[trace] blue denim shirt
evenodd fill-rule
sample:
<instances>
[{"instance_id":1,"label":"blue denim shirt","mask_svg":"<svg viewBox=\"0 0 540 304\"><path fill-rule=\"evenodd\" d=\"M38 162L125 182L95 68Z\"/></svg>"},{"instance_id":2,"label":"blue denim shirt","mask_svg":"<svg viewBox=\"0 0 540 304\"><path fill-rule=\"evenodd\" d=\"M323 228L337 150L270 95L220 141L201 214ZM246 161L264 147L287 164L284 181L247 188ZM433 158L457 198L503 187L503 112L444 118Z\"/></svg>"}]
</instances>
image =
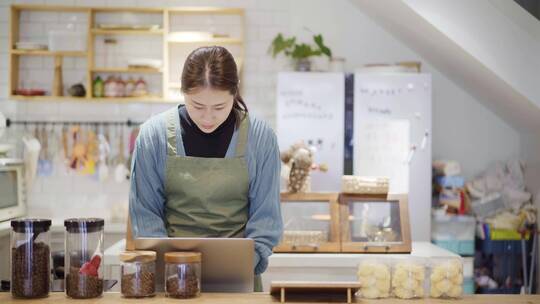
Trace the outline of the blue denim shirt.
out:
<instances>
[{"instance_id":1,"label":"blue denim shirt","mask_svg":"<svg viewBox=\"0 0 540 304\"><path fill-rule=\"evenodd\" d=\"M272 129L264 122L251 116L246 149L246 158L249 176L249 216L245 231L246 237L254 240L255 244L255 274L260 274L266 270L273 247L279 242L283 228L280 207L279 189L280 185L280 169L281 164L277 139ZM133 157L129 203L129 209L134 237L167 237L167 231L165 225L165 192L164 188L166 160L167 156L166 147L166 119L163 112L151 118L142 125L137 139ZM234 157L238 133L235 129L225 157ZM186 156L183 147L177 147L180 156ZM181 132L177 129L177 137L181 137ZM177 143L181 142L178 138Z\"/></svg>"}]
</instances>

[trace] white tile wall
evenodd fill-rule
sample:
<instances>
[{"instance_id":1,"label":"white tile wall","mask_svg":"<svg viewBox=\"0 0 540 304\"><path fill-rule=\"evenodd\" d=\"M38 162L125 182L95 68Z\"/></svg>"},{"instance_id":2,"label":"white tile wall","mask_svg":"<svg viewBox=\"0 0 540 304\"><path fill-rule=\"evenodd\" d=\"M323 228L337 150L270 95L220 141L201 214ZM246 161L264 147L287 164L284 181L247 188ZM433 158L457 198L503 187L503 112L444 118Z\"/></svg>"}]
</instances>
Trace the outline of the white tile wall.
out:
<instances>
[{"instance_id":1,"label":"white tile wall","mask_svg":"<svg viewBox=\"0 0 540 304\"><path fill-rule=\"evenodd\" d=\"M46 4L53 5L155 7L202 6L241 7L246 9L246 50L242 85L244 99L252 113L274 125L275 115L275 76L277 71L287 64L281 59L274 60L268 56L267 50L273 36L279 32L287 33L289 29L289 6L286 1L238 0L152 0L0 0L0 111L9 118L51 120L128 120L143 121L150 116L168 109L171 104L110 104L67 102L24 102L8 100L8 39L9 4L14 3ZM57 172L51 177L38 177L28 196L31 215L55 218L65 218L75 216L99 216L109 219L126 214L129 186L128 182L118 184L114 181L100 182L91 177ZM82 14L33 12L22 14L21 37L47 42L47 32L52 29L64 29L68 23L74 23L77 30L84 30L88 21ZM233 16L203 17L201 18L173 18L173 26L178 29L202 30L215 28L236 36L240 35L239 19ZM21 61L21 74L25 86L51 86L53 74L53 58L27 57ZM145 41L141 42L139 37L119 38L113 61L121 65L125 63L126 58L143 55L160 57L161 48L145 47ZM86 58L65 58L63 75L66 89L72 84L84 80L86 63ZM108 15L99 16L101 22L120 20L127 21L130 17ZM12 130L5 141L15 141L18 137ZM103 46L99 39L96 44L98 54L103 54ZM96 65L100 66L105 62L97 56ZM184 60L179 60L178 69L175 74L180 75L181 64ZM128 133L126 129L125 141L127 150ZM150 16L147 23L156 23ZM230 48L234 55L239 51Z\"/></svg>"}]
</instances>

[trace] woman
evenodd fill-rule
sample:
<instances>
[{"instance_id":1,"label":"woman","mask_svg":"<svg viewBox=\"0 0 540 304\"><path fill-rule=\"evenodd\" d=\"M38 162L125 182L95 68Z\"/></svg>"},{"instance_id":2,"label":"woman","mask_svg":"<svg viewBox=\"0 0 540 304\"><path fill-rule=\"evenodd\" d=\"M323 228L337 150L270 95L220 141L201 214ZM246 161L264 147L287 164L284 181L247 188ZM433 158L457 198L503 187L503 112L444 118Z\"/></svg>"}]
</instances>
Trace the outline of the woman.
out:
<instances>
[{"instance_id":1,"label":"woman","mask_svg":"<svg viewBox=\"0 0 540 304\"><path fill-rule=\"evenodd\" d=\"M137 139L132 170L130 198L130 215L134 237L244 237L253 239L255 243L254 273L258 275L265 271L268 259L282 232L282 224L279 201L280 159L276 136L267 124L248 115L247 107L239 94L239 82L237 68L232 55L223 47L214 46L198 48L191 53L186 60L182 74L181 85L185 100L185 106L180 106L153 117L143 124ZM259 276L255 288L261 290Z\"/></svg>"}]
</instances>

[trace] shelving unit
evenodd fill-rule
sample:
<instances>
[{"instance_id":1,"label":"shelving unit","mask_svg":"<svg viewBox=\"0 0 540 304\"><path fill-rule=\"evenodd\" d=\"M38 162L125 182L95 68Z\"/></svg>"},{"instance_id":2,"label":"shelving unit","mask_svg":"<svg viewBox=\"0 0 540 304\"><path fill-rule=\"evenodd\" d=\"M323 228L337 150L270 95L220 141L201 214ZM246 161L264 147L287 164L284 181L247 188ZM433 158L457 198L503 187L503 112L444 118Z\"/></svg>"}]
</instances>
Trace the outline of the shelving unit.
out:
<instances>
[{"instance_id":1,"label":"shelving unit","mask_svg":"<svg viewBox=\"0 0 540 304\"><path fill-rule=\"evenodd\" d=\"M179 79L170 80L171 46L175 45L187 48L192 48L199 45L209 45L238 46L241 51L235 58L241 76L244 48L245 16L242 8L194 7L156 8L102 7L52 6L42 5L12 5L9 39L9 77L10 99L22 101L97 102L142 102L161 103L165 102L180 103L184 100L178 97L180 88ZM22 11L31 11L65 13L85 13L88 19L86 32L87 38L87 51L20 50L14 47L19 40L21 15ZM163 64L161 69L149 68L132 68L125 66L96 66L96 39L103 36L112 37L125 35L134 36L146 36L161 37L163 51L160 58ZM170 30L170 18L182 18L189 15L234 15L240 18L241 37L217 37L210 39L176 40L173 35L177 32ZM132 97L107 97L101 98L93 97L93 78L99 74L139 74L160 75L162 83L159 96ZM51 95L43 96L31 96L13 95L20 82L20 64L22 56L54 56L54 78ZM137 14L153 14L159 16L161 24L159 29L120 29L100 28L95 19L100 14L112 14L130 13ZM66 57L86 58L85 80L86 96L82 97L62 96L62 84L61 71ZM179 69L176 64L173 69ZM177 94L170 94L171 90ZM177 59L177 54L172 54Z\"/></svg>"}]
</instances>

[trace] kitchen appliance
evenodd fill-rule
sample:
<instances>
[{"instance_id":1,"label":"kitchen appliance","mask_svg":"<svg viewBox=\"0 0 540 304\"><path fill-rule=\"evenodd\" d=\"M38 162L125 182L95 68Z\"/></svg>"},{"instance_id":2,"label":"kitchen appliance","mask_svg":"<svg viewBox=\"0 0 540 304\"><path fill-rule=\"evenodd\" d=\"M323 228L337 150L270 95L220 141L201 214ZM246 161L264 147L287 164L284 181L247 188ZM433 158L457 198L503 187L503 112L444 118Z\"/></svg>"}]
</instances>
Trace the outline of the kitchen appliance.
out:
<instances>
[{"instance_id":1,"label":"kitchen appliance","mask_svg":"<svg viewBox=\"0 0 540 304\"><path fill-rule=\"evenodd\" d=\"M23 161L19 159L0 158L0 221L4 221L10 219L25 215L26 209L25 186L23 172Z\"/></svg>"}]
</instances>

